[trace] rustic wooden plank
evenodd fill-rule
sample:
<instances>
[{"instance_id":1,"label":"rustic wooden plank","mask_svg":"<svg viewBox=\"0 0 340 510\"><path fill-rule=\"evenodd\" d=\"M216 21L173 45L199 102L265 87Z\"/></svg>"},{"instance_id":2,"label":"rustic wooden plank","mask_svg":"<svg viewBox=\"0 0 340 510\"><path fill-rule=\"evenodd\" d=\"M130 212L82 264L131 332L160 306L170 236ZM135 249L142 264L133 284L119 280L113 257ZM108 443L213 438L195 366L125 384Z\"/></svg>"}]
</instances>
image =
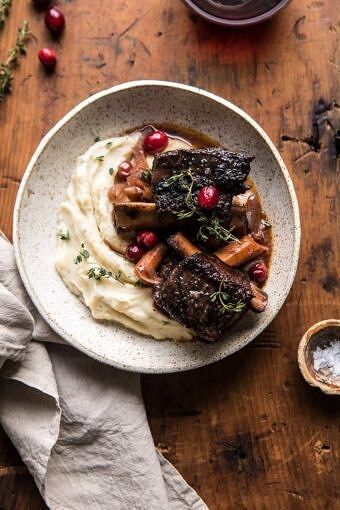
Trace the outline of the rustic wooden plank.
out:
<instances>
[{"instance_id":1,"label":"rustic wooden plank","mask_svg":"<svg viewBox=\"0 0 340 510\"><path fill-rule=\"evenodd\" d=\"M335 157L334 130L339 128L339 72L339 10L335 2L308 0L295 1L279 16L270 23L247 30L224 30L207 24L190 15L181 2L172 0L122 1L101 0L98 14L91 0L60 1L67 18L67 29L59 42L51 40L42 22L42 15L34 10L28 1L14 1L10 18L0 35L0 57L15 38L15 30L24 17L28 17L38 42L31 41L28 54L16 71L12 96L0 106L0 226L10 237L13 204L21 176L34 148L46 131L75 104L92 93L116 83L139 78L169 79L200 86L227 98L244 108L264 127L279 148L290 170L299 198L303 228L303 240L298 274L292 291L285 305L270 327L249 347L220 363L191 373L144 378L144 392L155 442L204 498L212 510L240 509L265 510L334 509L339 495L336 480L336 444L339 409L335 400L308 387L301 378L296 361L297 344L304 330L318 320L338 316L339 256L339 210L336 201L336 174L339 163ZM3 433L0 437L0 509L16 510L45 508L31 479ZM47 76L39 66L36 55L38 47L50 44L60 55L57 73ZM316 125L319 129L321 148L318 143Z\"/></svg>"}]
</instances>

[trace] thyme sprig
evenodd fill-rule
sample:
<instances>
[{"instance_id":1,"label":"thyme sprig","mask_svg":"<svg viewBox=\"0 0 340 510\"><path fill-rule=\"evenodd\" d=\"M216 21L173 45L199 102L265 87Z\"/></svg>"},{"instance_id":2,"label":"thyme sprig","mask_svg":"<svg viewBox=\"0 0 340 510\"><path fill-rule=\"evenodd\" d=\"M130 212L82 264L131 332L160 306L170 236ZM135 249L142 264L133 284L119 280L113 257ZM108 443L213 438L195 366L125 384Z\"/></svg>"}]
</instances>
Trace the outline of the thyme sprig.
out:
<instances>
[{"instance_id":1,"label":"thyme sprig","mask_svg":"<svg viewBox=\"0 0 340 510\"><path fill-rule=\"evenodd\" d=\"M60 231L58 234L59 239L60 239L64 241L69 241L70 239L70 234L68 230L64 231Z\"/></svg>"},{"instance_id":2,"label":"thyme sprig","mask_svg":"<svg viewBox=\"0 0 340 510\"><path fill-rule=\"evenodd\" d=\"M170 187L175 184L181 189L186 192L185 203L188 209L184 209L176 213L178 219L185 219L193 216L197 211L197 210L192 193L194 182L193 176L191 170L187 169L173 175L163 182L163 187Z\"/></svg>"},{"instance_id":3,"label":"thyme sprig","mask_svg":"<svg viewBox=\"0 0 340 510\"><path fill-rule=\"evenodd\" d=\"M109 278L113 277L117 281L121 283L122 270L118 270L115 274L96 263L90 263L91 267L89 269L86 273L89 279L101 280L103 278ZM88 260L90 255L85 243L83 241L81 244L81 248L78 254L74 259L74 264L79 264Z\"/></svg>"},{"instance_id":4,"label":"thyme sprig","mask_svg":"<svg viewBox=\"0 0 340 510\"><path fill-rule=\"evenodd\" d=\"M245 308L246 304L241 300L239 300L235 303L230 300L230 295L226 292L222 291L222 287L224 282L223 278L220 283L218 291L214 292L210 295L210 301L213 303L217 302L222 306L221 310L220 310L222 314L229 313L239 313Z\"/></svg>"},{"instance_id":5,"label":"thyme sprig","mask_svg":"<svg viewBox=\"0 0 340 510\"><path fill-rule=\"evenodd\" d=\"M217 239L224 242L235 241L239 242L239 239L232 234L231 230L226 229L221 223L219 219L215 215L208 217L200 214L197 221L201 224L197 233L197 239L203 241L207 241L210 236L212 236Z\"/></svg>"},{"instance_id":6,"label":"thyme sprig","mask_svg":"<svg viewBox=\"0 0 340 510\"><path fill-rule=\"evenodd\" d=\"M107 270L103 267L96 264L95 264L88 270L87 274L89 279L101 280L103 278L108 278L112 277L112 272Z\"/></svg>"},{"instance_id":7,"label":"thyme sprig","mask_svg":"<svg viewBox=\"0 0 340 510\"><path fill-rule=\"evenodd\" d=\"M11 6L12 0L0 0L0 28L2 27L9 13L10 8Z\"/></svg>"},{"instance_id":8,"label":"thyme sprig","mask_svg":"<svg viewBox=\"0 0 340 510\"><path fill-rule=\"evenodd\" d=\"M81 250L80 250L78 255L74 258L74 263L77 264L81 263L82 261L87 260L90 256L90 254L86 247L85 242L81 243Z\"/></svg>"},{"instance_id":9,"label":"thyme sprig","mask_svg":"<svg viewBox=\"0 0 340 510\"><path fill-rule=\"evenodd\" d=\"M18 29L16 42L14 47L9 50L7 58L5 62L0 63L0 101L4 100L7 94L11 93L11 88L13 77L11 70L18 62L20 56L26 53L25 43L32 35L29 29L28 21L25 20L20 28Z\"/></svg>"}]
</instances>

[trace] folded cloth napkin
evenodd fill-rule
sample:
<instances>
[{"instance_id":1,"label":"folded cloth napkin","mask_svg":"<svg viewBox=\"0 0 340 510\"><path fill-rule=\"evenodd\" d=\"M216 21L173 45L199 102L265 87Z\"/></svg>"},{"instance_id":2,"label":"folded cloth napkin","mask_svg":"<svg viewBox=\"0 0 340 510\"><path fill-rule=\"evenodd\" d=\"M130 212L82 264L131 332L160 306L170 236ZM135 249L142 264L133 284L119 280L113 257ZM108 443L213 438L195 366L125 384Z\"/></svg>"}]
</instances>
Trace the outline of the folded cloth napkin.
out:
<instances>
[{"instance_id":1,"label":"folded cloth napkin","mask_svg":"<svg viewBox=\"0 0 340 510\"><path fill-rule=\"evenodd\" d=\"M171 464L155 449L147 421L140 389L140 375L121 371L99 363L70 347L52 331L39 315L26 294L16 268L11 244L1 234L0 244L0 422L16 447L32 475L47 505L54 510L202 510L208 508Z\"/></svg>"}]
</instances>

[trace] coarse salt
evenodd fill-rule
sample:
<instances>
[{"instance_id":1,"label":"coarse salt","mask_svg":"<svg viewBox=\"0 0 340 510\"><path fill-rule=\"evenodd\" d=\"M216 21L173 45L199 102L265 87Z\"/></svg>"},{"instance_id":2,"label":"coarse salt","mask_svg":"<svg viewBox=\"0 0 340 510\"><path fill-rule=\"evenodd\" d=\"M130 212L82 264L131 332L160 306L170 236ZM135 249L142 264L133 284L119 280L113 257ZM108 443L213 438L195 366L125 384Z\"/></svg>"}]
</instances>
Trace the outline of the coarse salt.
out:
<instances>
[{"instance_id":1,"label":"coarse salt","mask_svg":"<svg viewBox=\"0 0 340 510\"><path fill-rule=\"evenodd\" d=\"M323 348L319 347L316 348L313 354L314 367L316 371L321 371L321 369L326 369L329 371L329 375L336 377L340 377L340 339L331 339Z\"/></svg>"}]
</instances>

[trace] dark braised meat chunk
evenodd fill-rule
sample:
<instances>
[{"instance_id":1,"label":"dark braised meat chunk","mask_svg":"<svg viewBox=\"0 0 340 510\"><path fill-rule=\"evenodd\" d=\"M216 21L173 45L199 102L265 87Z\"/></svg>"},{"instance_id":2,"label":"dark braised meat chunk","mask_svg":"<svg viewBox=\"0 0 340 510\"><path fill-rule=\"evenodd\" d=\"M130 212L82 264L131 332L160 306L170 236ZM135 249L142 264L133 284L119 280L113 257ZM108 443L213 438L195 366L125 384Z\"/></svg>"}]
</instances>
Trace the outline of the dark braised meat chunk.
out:
<instances>
[{"instance_id":1,"label":"dark braised meat chunk","mask_svg":"<svg viewBox=\"0 0 340 510\"><path fill-rule=\"evenodd\" d=\"M214 342L221 338L227 331L231 321L236 315L247 308L252 298L252 292L249 277L240 271L229 267L214 256L201 253L197 253L182 260L172 269L166 272L162 281L154 287L154 302L156 307L183 325L194 330L200 340L207 342Z\"/></svg>"},{"instance_id":2,"label":"dark braised meat chunk","mask_svg":"<svg viewBox=\"0 0 340 510\"><path fill-rule=\"evenodd\" d=\"M164 152L155 156L153 164L152 177L152 191L158 214L163 215L187 222L190 217L190 223L198 219L195 210L197 208L197 195L200 189L206 186L214 186L218 188L220 196L217 206L213 212L225 229L229 227L231 216L231 204L233 195L244 192L245 188L244 183L250 171L250 162L254 159L243 154L234 153L222 148L207 148L205 149L187 149ZM204 214L209 216L209 212Z\"/></svg>"}]
</instances>

